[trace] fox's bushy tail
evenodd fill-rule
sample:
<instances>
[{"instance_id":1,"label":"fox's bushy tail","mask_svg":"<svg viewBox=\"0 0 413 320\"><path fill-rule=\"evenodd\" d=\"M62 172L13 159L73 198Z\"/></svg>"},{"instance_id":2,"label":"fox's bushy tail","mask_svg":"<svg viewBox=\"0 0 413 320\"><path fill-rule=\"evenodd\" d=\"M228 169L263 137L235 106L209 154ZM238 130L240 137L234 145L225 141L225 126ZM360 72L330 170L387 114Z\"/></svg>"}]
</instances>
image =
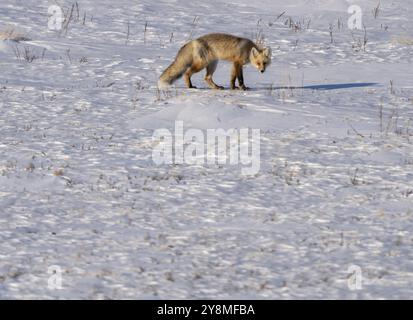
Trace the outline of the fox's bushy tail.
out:
<instances>
[{"instance_id":1,"label":"fox's bushy tail","mask_svg":"<svg viewBox=\"0 0 413 320\"><path fill-rule=\"evenodd\" d=\"M159 79L158 84L159 88L163 88L168 86L184 75L185 72L191 65L193 61L193 54L192 43L190 42L183 46L179 51L174 61L162 74Z\"/></svg>"}]
</instances>

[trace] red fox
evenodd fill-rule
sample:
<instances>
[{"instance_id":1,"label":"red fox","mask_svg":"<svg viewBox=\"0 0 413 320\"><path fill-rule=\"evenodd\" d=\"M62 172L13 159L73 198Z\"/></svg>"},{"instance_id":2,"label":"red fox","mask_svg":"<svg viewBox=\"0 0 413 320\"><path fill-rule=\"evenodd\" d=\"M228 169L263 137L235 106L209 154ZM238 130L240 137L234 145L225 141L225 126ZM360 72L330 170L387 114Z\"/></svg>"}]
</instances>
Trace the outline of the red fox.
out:
<instances>
[{"instance_id":1,"label":"red fox","mask_svg":"<svg viewBox=\"0 0 413 320\"><path fill-rule=\"evenodd\" d=\"M209 87L213 89L224 89L224 87L218 85L213 81L212 76L216 69L219 60L225 60L233 62L230 84L231 89L238 89L245 90L249 89L244 85L243 70L244 65L250 63L263 74L271 62L271 50L269 47L265 48L261 48L251 40L227 34L220 34L216 33L203 36L184 45L179 51L174 61L161 75L158 84L160 88L166 87L178 79L183 76L186 84L188 88L197 88L192 85L191 76L205 68L206 72L205 80ZM238 81L239 87L236 86L236 78Z\"/></svg>"}]
</instances>

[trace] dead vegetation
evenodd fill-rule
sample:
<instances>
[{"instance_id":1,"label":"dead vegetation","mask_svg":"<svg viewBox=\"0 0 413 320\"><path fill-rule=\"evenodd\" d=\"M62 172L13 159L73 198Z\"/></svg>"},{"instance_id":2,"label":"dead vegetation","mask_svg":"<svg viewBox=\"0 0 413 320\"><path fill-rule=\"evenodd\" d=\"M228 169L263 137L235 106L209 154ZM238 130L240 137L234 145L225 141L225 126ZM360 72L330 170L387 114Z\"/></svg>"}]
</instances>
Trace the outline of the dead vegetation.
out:
<instances>
[{"instance_id":1,"label":"dead vegetation","mask_svg":"<svg viewBox=\"0 0 413 320\"><path fill-rule=\"evenodd\" d=\"M374 7L373 11L373 15L376 20L379 16L381 9L380 7L381 5L380 1L376 7Z\"/></svg>"},{"instance_id":2,"label":"dead vegetation","mask_svg":"<svg viewBox=\"0 0 413 320\"><path fill-rule=\"evenodd\" d=\"M7 28L6 30L2 31L0 31L0 40L6 40L18 42L25 41L30 41L31 39L26 35L18 31L17 31L13 28Z\"/></svg>"},{"instance_id":3,"label":"dead vegetation","mask_svg":"<svg viewBox=\"0 0 413 320\"><path fill-rule=\"evenodd\" d=\"M82 12L77 1L75 3L71 3L73 4L67 8L63 8L63 16L62 27L60 31L60 35L67 35L69 28L70 24L76 23L82 25L86 25L87 15L86 11ZM90 16L90 21L92 21L94 16Z\"/></svg>"},{"instance_id":4,"label":"dead vegetation","mask_svg":"<svg viewBox=\"0 0 413 320\"><path fill-rule=\"evenodd\" d=\"M29 46L24 46L23 48L19 47L20 46L16 44L16 45L12 47L15 57L20 61L24 61L30 63L31 63L36 60L39 59L43 60L45 55L46 49L43 49L42 53L40 54L33 48Z\"/></svg>"},{"instance_id":5,"label":"dead vegetation","mask_svg":"<svg viewBox=\"0 0 413 320\"><path fill-rule=\"evenodd\" d=\"M311 20L304 17L299 19L295 20L291 17L289 17L285 20L284 25L286 26L294 32L299 32L307 30L310 28Z\"/></svg>"},{"instance_id":6,"label":"dead vegetation","mask_svg":"<svg viewBox=\"0 0 413 320\"><path fill-rule=\"evenodd\" d=\"M367 45L368 41L367 32L366 26L364 24L363 29L364 31L363 36L355 36L355 35L352 31L351 35L353 40L352 47L355 52L366 52Z\"/></svg>"}]
</instances>

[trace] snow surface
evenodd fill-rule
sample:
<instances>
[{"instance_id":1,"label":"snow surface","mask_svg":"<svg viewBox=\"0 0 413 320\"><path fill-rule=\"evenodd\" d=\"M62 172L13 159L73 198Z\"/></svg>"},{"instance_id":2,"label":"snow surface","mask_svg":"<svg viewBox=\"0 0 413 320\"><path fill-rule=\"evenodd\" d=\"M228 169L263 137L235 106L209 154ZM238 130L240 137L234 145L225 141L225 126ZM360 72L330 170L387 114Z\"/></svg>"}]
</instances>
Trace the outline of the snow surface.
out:
<instances>
[{"instance_id":1,"label":"snow surface","mask_svg":"<svg viewBox=\"0 0 413 320\"><path fill-rule=\"evenodd\" d=\"M377 19L372 12L378 1L312 0L279 1L176 1L78 0L79 13L64 32L47 30L48 8L55 1L3 0L0 5L1 28L13 28L32 40L23 42L0 41L0 298L70 299L221 298L279 299L306 298L336 299L411 298L413 293L413 76L413 8L411 0L382 1ZM251 92L207 90L202 73L193 77L198 90L186 90L181 79L168 94L157 92L157 78L187 40L211 32L227 32L253 38L261 29L273 51L273 63L264 76L247 66L244 77ZM261 169L255 176L245 176L231 165L157 165L152 161L153 129L173 127L176 120L183 120L186 128L261 128ZM347 29L348 7L354 3L362 7L368 42L363 49L364 31ZM48 268L54 264L62 267L62 290L48 288ZM351 265L362 268L362 289L353 291L347 285ZM229 88L229 63L220 63L214 81ZM37 57L31 63L15 54L26 50ZM74 2L57 1L67 13ZM302 26L297 30L289 29L288 18ZM333 26L333 44L328 29Z\"/></svg>"}]
</instances>

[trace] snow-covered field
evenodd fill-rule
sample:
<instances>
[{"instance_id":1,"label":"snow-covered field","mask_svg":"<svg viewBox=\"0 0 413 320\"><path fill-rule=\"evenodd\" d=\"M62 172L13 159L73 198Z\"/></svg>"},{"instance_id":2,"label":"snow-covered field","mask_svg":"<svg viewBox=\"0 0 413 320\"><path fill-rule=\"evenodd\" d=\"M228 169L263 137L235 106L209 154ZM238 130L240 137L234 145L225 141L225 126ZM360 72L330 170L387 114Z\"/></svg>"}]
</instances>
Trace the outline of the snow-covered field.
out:
<instances>
[{"instance_id":1,"label":"snow-covered field","mask_svg":"<svg viewBox=\"0 0 413 320\"><path fill-rule=\"evenodd\" d=\"M0 298L63 298L112 299L175 298L241 299L346 298L412 298L413 292L413 5L411 1L382 1L375 15L378 0L215 1L78 0L68 26L57 32L48 29L48 7L58 3L68 17L74 1L1 0L0 9L0 58ZM197 90L185 90L182 79L167 93L158 92L156 84L160 74L187 40L211 32L226 32L253 38L262 33L273 52L273 63L263 76L250 66L245 69L245 80L251 91L213 91L206 88L202 72L193 77ZM176 120L183 121L185 128L261 128L260 171L252 176L243 175L232 165L156 165L152 159L154 129L173 128ZM348 29L349 5L360 5L366 31ZM220 63L214 80L228 89L230 64ZM362 287L352 291L348 284L352 267L361 269ZM62 272L62 289L50 287L52 265ZM6 40L17 34L20 42Z\"/></svg>"}]
</instances>

